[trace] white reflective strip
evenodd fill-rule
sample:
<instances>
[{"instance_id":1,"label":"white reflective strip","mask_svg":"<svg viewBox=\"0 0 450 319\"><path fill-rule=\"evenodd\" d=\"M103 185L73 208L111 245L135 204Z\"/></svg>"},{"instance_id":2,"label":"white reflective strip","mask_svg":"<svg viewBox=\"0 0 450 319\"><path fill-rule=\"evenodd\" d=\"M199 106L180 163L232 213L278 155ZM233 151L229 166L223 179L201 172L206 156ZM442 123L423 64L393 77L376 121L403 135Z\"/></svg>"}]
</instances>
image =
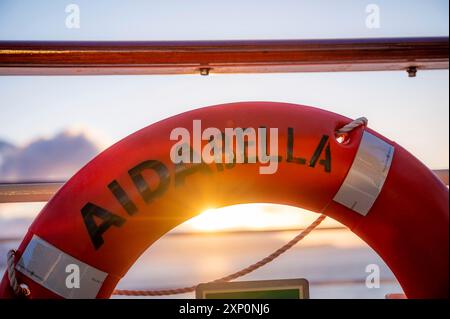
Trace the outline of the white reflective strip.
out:
<instances>
[{"instance_id":1,"label":"white reflective strip","mask_svg":"<svg viewBox=\"0 0 450 319\"><path fill-rule=\"evenodd\" d=\"M382 189L384 183L390 168L394 151L394 147L374 135L364 131L361 142L353 163L343 183L334 198L335 201L343 205L364 216L367 215Z\"/></svg>"},{"instance_id":2,"label":"white reflective strip","mask_svg":"<svg viewBox=\"0 0 450 319\"><path fill-rule=\"evenodd\" d=\"M16 266L16 269L26 276L44 287L61 296L68 299L87 299L96 297L107 275L107 273L101 271L65 253L34 234ZM72 280L77 273L73 272L73 268L78 266L79 270L79 287L72 287L77 278L73 282ZM68 281L69 285L65 282Z\"/></svg>"}]
</instances>

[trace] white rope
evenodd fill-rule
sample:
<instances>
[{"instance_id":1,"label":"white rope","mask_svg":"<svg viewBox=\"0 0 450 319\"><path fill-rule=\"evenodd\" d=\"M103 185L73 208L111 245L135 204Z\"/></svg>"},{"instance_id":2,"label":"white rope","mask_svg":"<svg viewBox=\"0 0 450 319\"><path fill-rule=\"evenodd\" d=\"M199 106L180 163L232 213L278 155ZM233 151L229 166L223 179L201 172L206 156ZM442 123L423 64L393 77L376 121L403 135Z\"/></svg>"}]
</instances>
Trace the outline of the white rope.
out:
<instances>
[{"instance_id":1,"label":"white rope","mask_svg":"<svg viewBox=\"0 0 450 319\"><path fill-rule=\"evenodd\" d=\"M271 262L287 251L312 232L327 216L322 214L305 229L286 244L266 257L251 265L227 276L215 280L210 282L228 282L248 274L258 269ZM193 285L193 286L178 288L159 290L124 290L120 289L114 290L113 295L139 296L159 296L179 294L187 293L195 291L197 285Z\"/></svg>"},{"instance_id":2,"label":"white rope","mask_svg":"<svg viewBox=\"0 0 450 319\"><path fill-rule=\"evenodd\" d=\"M30 295L30 289L24 284L19 284L16 277L15 266L14 259L15 261L15 250L9 250L7 254L7 272L10 285L14 292L16 296L24 296L26 297Z\"/></svg>"},{"instance_id":3,"label":"white rope","mask_svg":"<svg viewBox=\"0 0 450 319\"><path fill-rule=\"evenodd\" d=\"M337 134L345 134L350 132L354 129L360 126L367 126L368 122L368 119L365 117L360 117L345 125L341 128L336 131Z\"/></svg>"}]
</instances>

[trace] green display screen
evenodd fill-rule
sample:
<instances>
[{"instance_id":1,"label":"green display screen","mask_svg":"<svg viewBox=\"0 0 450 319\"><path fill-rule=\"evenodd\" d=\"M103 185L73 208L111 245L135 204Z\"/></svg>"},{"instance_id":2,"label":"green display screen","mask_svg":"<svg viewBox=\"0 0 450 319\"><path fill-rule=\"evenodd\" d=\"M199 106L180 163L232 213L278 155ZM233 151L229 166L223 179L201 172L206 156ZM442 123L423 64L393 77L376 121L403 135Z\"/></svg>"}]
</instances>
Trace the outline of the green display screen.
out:
<instances>
[{"instance_id":1,"label":"green display screen","mask_svg":"<svg viewBox=\"0 0 450 319\"><path fill-rule=\"evenodd\" d=\"M198 285L196 291L196 298L199 299L305 299L309 298L309 284L307 280L302 278L300 279L285 279L271 280L251 281L229 282L218 282L206 283Z\"/></svg>"},{"instance_id":2,"label":"green display screen","mask_svg":"<svg viewBox=\"0 0 450 319\"><path fill-rule=\"evenodd\" d=\"M248 291L221 292L217 293L205 293L205 299L300 299L300 293L299 289L283 289L277 290L272 290Z\"/></svg>"}]
</instances>

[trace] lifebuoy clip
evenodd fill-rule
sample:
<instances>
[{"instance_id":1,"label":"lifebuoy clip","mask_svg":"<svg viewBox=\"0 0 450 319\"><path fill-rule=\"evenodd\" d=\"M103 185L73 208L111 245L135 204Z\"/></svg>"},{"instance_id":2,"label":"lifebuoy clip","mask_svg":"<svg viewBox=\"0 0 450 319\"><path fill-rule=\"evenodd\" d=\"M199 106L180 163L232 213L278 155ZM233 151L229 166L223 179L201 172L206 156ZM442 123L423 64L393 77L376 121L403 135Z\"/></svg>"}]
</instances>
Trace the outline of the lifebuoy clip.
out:
<instances>
[{"instance_id":1,"label":"lifebuoy clip","mask_svg":"<svg viewBox=\"0 0 450 319\"><path fill-rule=\"evenodd\" d=\"M389 172L393 158L394 146L388 143L368 132L364 130L361 142L352 165L345 179L333 200L343 205L364 216L367 215L382 189Z\"/></svg>"}]
</instances>

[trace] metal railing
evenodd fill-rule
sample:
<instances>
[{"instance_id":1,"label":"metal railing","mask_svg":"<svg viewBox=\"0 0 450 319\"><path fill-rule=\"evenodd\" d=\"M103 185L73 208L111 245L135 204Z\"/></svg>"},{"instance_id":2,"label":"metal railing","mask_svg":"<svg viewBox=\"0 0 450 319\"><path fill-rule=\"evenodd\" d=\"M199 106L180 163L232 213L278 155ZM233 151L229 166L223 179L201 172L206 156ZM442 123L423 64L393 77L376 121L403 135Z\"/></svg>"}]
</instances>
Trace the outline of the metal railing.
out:
<instances>
[{"instance_id":1,"label":"metal railing","mask_svg":"<svg viewBox=\"0 0 450 319\"><path fill-rule=\"evenodd\" d=\"M62 186L65 182L29 182L25 183L0 183L0 203L29 202L44 202L49 200ZM432 170L436 175L444 184L448 186L449 178L449 169L442 169L440 170Z\"/></svg>"}]
</instances>

